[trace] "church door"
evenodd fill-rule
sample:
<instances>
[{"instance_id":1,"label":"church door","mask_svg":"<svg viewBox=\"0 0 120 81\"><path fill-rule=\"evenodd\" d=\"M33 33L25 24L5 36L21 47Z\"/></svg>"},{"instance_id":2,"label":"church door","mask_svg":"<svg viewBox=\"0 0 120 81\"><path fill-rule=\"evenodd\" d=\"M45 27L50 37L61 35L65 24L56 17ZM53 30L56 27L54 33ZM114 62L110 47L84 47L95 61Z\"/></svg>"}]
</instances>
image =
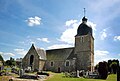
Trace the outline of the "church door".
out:
<instances>
[{"instance_id":1,"label":"church door","mask_svg":"<svg viewBox=\"0 0 120 81\"><path fill-rule=\"evenodd\" d=\"M59 66L58 69L58 73L62 72L61 71Z\"/></svg>"},{"instance_id":2,"label":"church door","mask_svg":"<svg viewBox=\"0 0 120 81\"><path fill-rule=\"evenodd\" d=\"M30 57L30 66L32 66L33 65L34 57L32 54Z\"/></svg>"}]
</instances>

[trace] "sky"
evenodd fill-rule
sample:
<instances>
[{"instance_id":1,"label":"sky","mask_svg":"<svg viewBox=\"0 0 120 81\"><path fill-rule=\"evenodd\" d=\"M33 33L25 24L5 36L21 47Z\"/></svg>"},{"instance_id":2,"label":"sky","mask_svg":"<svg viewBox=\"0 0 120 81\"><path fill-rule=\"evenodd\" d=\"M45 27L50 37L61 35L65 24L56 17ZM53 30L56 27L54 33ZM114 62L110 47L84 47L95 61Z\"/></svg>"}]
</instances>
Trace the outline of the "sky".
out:
<instances>
[{"instance_id":1,"label":"sky","mask_svg":"<svg viewBox=\"0 0 120 81\"><path fill-rule=\"evenodd\" d=\"M76 35L78 26L81 22L81 20L84 16L83 9L86 8L86 12L85 16L86 16L88 20L87 24L92 26L94 33L93 31L94 41L94 52L95 64L96 64L101 61L106 61L110 59L119 59L120 61L120 4L120 0L0 0L0 54L3 56L4 60L8 60L10 57L17 58L23 58L30 48L33 43L36 47L37 47L41 48L45 50L50 49L65 48L70 47L74 47L74 40L75 40L74 36Z\"/></svg>"}]
</instances>

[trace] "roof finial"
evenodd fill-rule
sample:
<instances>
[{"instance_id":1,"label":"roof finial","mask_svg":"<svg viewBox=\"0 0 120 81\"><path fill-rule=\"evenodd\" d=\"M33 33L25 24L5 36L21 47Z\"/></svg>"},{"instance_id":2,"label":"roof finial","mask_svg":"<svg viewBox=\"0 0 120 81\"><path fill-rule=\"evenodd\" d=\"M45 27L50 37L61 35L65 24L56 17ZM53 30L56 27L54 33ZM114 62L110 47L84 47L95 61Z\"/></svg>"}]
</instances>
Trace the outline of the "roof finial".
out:
<instances>
[{"instance_id":1,"label":"roof finial","mask_svg":"<svg viewBox=\"0 0 120 81\"><path fill-rule=\"evenodd\" d=\"M84 9L84 18L86 14L86 12L85 7Z\"/></svg>"}]
</instances>

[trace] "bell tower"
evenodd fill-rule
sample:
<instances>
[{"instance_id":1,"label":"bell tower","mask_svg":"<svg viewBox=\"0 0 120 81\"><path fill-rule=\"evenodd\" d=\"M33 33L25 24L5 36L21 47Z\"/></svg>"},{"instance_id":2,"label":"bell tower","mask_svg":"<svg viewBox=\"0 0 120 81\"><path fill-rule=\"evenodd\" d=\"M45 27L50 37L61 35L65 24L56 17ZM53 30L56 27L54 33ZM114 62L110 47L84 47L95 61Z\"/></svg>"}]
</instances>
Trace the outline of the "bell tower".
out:
<instances>
[{"instance_id":1,"label":"bell tower","mask_svg":"<svg viewBox=\"0 0 120 81\"><path fill-rule=\"evenodd\" d=\"M92 72L93 72L94 68L94 39L92 33L92 27L88 26L87 23L87 19L85 16L82 18L82 22L79 26L77 30L77 35L75 37L75 47L76 61L76 69L79 70L83 70L87 71L88 70Z\"/></svg>"}]
</instances>

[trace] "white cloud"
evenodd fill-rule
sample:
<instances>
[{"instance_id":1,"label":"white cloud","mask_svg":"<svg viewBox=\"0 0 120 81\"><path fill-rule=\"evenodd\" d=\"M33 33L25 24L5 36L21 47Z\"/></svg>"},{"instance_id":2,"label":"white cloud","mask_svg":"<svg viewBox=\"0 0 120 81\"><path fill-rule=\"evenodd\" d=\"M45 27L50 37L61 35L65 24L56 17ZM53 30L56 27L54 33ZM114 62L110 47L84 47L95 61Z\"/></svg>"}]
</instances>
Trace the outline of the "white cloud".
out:
<instances>
[{"instance_id":1,"label":"white cloud","mask_svg":"<svg viewBox=\"0 0 120 81\"><path fill-rule=\"evenodd\" d=\"M35 44L37 42L31 41L30 40L30 44Z\"/></svg>"},{"instance_id":2,"label":"white cloud","mask_svg":"<svg viewBox=\"0 0 120 81\"><path fill-rule=\"evenodd\" d=\"M71 21L66 21L67 24L64 25L69 26L62 34L59 40L66 43L70 44L74 44L75 40L75 37L74 37L77 33L77 29L81 22L82 21L74 20L69 20ZM87 25L88 24L89 26L90 24L93 29L94 30L95 30L96 24L93 23L88 21Z\"/></svg>"},{"instance_id":3,"label":"white cloud","mask_svg":"<svg viewBox=\"0 0 120 81\"><path fill-rule=\"evenodd\" d=\"M108 54L109 56L109 52L108 51L100 50L95 50L94 54L95 53L94 55L95 59L93 60L95 60L94 64L95 62L94 66L95 65L102 61L106 61L108 60L105 60L109 58Z\"/></svg>"},{"instance_id":4,"label":"white cloud","mask_svg":"<svg viewBox=\"0 0 120 81\"><path fill-rule=\"evenodd\" d=\"M33 17L29 17L26 21L28 24L28 26L33 26L42 24L41 23L41 18L37 16Z\"/></svg>"},{"instance_id":5,"label":"white cloud","mask_svg":"<svg viewBox=\"0 0 120 81\"><path fill-rule=\"evenodd\" d=\"M115 57L111 56L110 52L105 50L95 50L94 54L95 52L94 56L95 58L94 59L95 63L94 61L95 64L94 65L98 64L98 63L103 61L107 61L111 59L111 60L114 59L119 59L117 58L113 58Z\"/></svg>"},{"instance_id":6,"label":"white cloud","mask_svg":"<svg viewBox=\"0 0 120 81\"><path fill-rule=\"evenodd\" d=\"M114 36L114 41L115 41L119 40L120 42L120 36Z\"/></svg>"},{"instance_id":7,"label":"white cloud","mask_svg":"<svg viewBox=\"0 0 120 81\"><path fill-rule=\"evenodd\" d=\"M40 48L40 49L45 50L45 48L41 47Z\"/></svg>"},{"instance_id":8,"label":"white cloud","mask_svg":"<svg viewBox=\"0 0 120 81\"><path fill-rule=\"evenodd\" d=\"M63 48L72 47L72 45L66 44L54 44L56 45L49 46L48 49L54 49Z\"/></svg>"},{"instance_id":9,"label":"white cloud","mask_svg":"<svg viewBox=\"0 0 120 81\"><path fill-rule=\"evenodd\" d=\"M4 52L0 52L1 56L3 53Z\"/></svg>"},{"instance_id":10,"label":"white cloud","mask_svg":"<svg viewBox=\"0 0 120 81\"><path fill-rule=\"evenodd\" d=\"M37 40L48 43L51 42L47 39L49 38L37 38Z\"/></svg>"},{"instance_id":11,"label":"white cloud","mask_svg":"<svg viewBox=\"0 0 120 81\"><path fill-rule=\"evenodd\" d=\"M96 31L96 24L92 22L88 21L87 24L88 26L92 27L93 30Z\"/></svg>"},{"instance_id":12,"label":"white cloud","mask_svg":"<svg viewBox=\"0 0 120 81\"><path fill-rule=\"evenodd\" d=\"M66 29L62 34L60 38L60 42L61 41L65 42L69 44L74 44L75 37L74 37L77 33L77 27L73 27L73 28Z\"/></svg>"},{"instance_id":13,"label":"white cloud","mask_svg":"<svg viewBox=\"0 0 120 81\"><path fill-rule=\"evenodd\" d=\"M70 21L66 21L65 25L68 26L69 26L77 22L77 20L68 20Z\"/></svg>"},{"instance_id":14,"label":"white cloud","mask_svg":"<svg viewBox=\"0 0 120 81\"><path fill-rule=\"evenodd\" d=\"M12 53L11 53L3 53L4 56L8 56L11 57L16 55Z\"/></svg>"},{"instance_id":15,"label":"white cloud","mask_svg":"<svg viewBox=\"0 0 120 81\"><path fill-rule=\"evenodd\" d=\"M5 57L7 56L8 57L14 56L16 55L12 53L8 53L0 52L1 55Z\"/></svg>"},{"instance_id":16,"label":"white cloud","mask_svg":"<svg viewBox=\"0 0 120 81\"><path fill-rule=\"evenodd\" d=\"M77 29L79 25L78 21L76 20L70 20L65 22L67 23L64 25L69 26L71 26L67 28L62 34L59 40L63 42L65 42L69 44L74 44L75 37L74 39L74 37L77 33Z\"/></svg>"},{"instance_id":17,"label":"white cloud","mask_svg":"<svg viewBox=\"0 0 120 81\"><path fill-rule=\"evenodd\" d=\"M15 49L13 50L17 53L16 54L24 55L28 52L26 50L22 49Z\"/></svg>"},{"instance_id":18,"label":"white cloud","mask_svg":"<svg viewBox=\"0 0 120 81\"><path fill-rule=\"evenodd\" d=\"M104 30L100 32L101 36L100 35L101 40L104 40L107 36L106 29L102 29Z\"/></svg>"},{"instance_id":19,"label":"white cloud","mask_svg":"<svg viewBox=\"0 0 120 81\"><path fill-rule=\"evenodd\" d=\"M97 55L101 56L105 56L109 54L109 52L107 51L96 50L95 53Z\"/></svg>"},{"instance_id":20,"label":"white cloud","mask_svg":"<svg viewBox=\"0 0 120 81\"><path fill-rule=\"evenodd\" d=\"M3 57L4 60L8 60L10 57L14 57L15 55L15 54L7 52L0 52L0 53Z\"/></svg>"}]
</instances>

